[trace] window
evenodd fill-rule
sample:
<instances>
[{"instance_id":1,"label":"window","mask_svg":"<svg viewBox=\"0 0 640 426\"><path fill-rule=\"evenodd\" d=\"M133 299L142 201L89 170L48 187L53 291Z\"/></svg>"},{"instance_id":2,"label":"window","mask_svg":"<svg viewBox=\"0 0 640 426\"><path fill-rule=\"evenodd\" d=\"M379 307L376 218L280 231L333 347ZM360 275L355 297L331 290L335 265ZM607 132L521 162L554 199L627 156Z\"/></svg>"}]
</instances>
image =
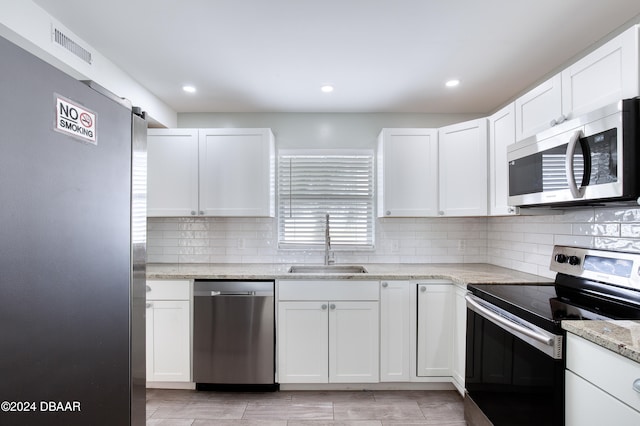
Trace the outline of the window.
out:
<instances>
[{"instance_id":1,"label":"window","mask_svg":"<svg viewBox=\"0 0 640 426\"><path fill-rule=\"evenodd\" d=\"M326 214L329 214L331 244L333 248L372 248L374 231L373 180L373 153L334 152L302 153L281 152L278 161L278 239L280 247L301 248L324 246Z\"/></svg>"}]
</instances>

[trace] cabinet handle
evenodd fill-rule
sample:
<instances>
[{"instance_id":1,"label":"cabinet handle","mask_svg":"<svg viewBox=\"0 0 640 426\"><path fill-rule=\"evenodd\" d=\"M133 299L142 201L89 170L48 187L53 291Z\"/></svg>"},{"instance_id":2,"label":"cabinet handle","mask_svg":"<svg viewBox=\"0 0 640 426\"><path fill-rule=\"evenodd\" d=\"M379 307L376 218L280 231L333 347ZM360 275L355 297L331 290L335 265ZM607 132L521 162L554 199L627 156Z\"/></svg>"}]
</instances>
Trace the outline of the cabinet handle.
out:
<instances>
[{"instance_id":1,"label":"cabinet handle","mask_svg":"<svg viewBox=\"0 0 640 426\"><path fill-rule=\"evenodd\" d=\"M426 292L426 286L422 285L424 286L420 286L420 291L422 292Z\"/></svg>"},{"instance_id":2,"label":"cabinet handle","mask_svg":"<svg viewBox=\"0 0 640 426\"><path fill-rule=\"evenodd\" d=\"M331 310L335 310L336 309L336 305L334 304L330 304L330 308Z\"/></svg>"},{"instance_id":3,"label":"cabinet handle","mask_svg":"<svg viewBox=\"0 0 640 426\"><path fill-rule=\"evenodd\" d=\"M201 216L205 214L204 211L200 210L202 211L199 211L199 215L201 215Z\"/></svg>"},{"instance_id":4,"label":"cabinet handle","mask_svg":"<svg viewBox=\"0 0 640 426\"><path fill-rule=\"evenodd\" d=\"M513 207L509 207L508 209L508 213L515 213L515 208Z\"/></svg>"},{"instance_id":5,"label":"cabinet handle","mask_svg":"<svg viewBox=\"0 0 640 426\"><path fill-rule=\"evenodd\" d=\"M444 216L445 212L443 211L438 211L438 215L443 216Z\"/></svg>"},{"instance_id":6,"label":"cabinet handle","mask_svg":"<svg viewBox=\"0 0 640 426\"><path fill-rule=\"evenodd\" d=\"M326 305L328 304L322 304L321 307L322 310L326 310L328 306Z\"/></svg>"},{"instance_id":7,"label":"cabinet handle","mask_svg":"<svg viewBox=\"0 0 640 426\"><path fill-rule=\"evenodd\" d=\"M391 215L391 211L389 210L388 209L385 213L386 216L390 216Z\"/></svg>"},{"instance_id":8,"label":"cabinet handle","mask_svg":"<svg viewBox=\"0 0 640 426\"><path fill-rule=\"evenodd\" d=\"M152 303L146 303L146 308L151 308L153 306Z\"/></svg>"},{"instance_id":9,"label":"cabinet handle","mask_svg":"<svg viewBox=\"0 0 640 426\"><path fill-rule=\"evenodd\" d=\"M382 285L383 288L387 288L388 287L388 283L387 282L383 282Z\"/></svg>"},{"instance_id":10,"label":"cabinet handle","mask_svg":"<svg viewBox=\"0 0 640 426\"><path fill-rule=\"evenodd\" d=\"M634 381L632 387L636 392L640 393L640 378Z\"/></svg>"},{"instance_id":11,"label":"cabinet handle","mask_svg":"<svg viewBox=\"0 0 640 426\"><path fill-rule=\"evenodd\" d=\"M193 210L189 213L192 215L196 215L196 211L193 211Z\"/></svg>"},{"instance_id":12,"label":"cabinet handle","mask_svg":"<svg viewBox=\"0 0 640 426\"><path fill-rule=\"evenodd\" d=\"M150 286L148 285L146 285L146 292L151 292L152 290Z\"/></svg>"}]
</instances>

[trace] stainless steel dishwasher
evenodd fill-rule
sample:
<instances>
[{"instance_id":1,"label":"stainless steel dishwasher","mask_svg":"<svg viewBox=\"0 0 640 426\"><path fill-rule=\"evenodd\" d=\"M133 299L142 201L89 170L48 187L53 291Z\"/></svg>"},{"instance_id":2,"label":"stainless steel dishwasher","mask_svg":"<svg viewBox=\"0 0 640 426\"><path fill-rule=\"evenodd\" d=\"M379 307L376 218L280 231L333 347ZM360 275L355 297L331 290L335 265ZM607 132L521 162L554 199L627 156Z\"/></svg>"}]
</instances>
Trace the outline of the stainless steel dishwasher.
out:
<instances>
[{"instance_id":1,"label":"stainless steel dishwasher","mask_svg":"<svg viewBox=\"0 0 640 426\"><path fill-rule=\"evenodd\" d=\"M274 281L230 281L196 280L194 284L193 364L193 379L198 390L208 390L236 388L240 390L258 387L262 389L278 389L274 379L275 362Z\"/></svg>"}]
</instances>

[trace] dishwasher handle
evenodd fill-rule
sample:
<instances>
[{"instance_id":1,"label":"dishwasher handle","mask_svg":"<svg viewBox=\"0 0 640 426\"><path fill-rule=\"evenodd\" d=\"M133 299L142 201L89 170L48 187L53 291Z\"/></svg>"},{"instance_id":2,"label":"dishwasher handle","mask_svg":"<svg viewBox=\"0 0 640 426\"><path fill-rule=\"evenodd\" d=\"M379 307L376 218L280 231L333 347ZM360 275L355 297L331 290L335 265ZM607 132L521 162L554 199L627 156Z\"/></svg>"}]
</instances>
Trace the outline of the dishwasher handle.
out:
<instances>
[{"instance_id":1,"label":"dishwasher handle","mask_svg":"<svg viewBox=\"0 0 640 426\"><path fill-rule=\"evenodd\" d=\"M199 297L206 297L227 296L263 296L270 295L266 292L254 291L223 291L201 290L199 291L194 291L194 296Z\"/></svg>"},{"instance_id":2,"label":"dishwasher handle","mask_svg":"<svg viewBox=\"0 0 640 426\"><path fill-rule=\"evenodd\" d=\"M194 291L194 297L273 297L275 293L268 291L223 291L203 290L198 291Z\"/></svg>"}]
</instances>

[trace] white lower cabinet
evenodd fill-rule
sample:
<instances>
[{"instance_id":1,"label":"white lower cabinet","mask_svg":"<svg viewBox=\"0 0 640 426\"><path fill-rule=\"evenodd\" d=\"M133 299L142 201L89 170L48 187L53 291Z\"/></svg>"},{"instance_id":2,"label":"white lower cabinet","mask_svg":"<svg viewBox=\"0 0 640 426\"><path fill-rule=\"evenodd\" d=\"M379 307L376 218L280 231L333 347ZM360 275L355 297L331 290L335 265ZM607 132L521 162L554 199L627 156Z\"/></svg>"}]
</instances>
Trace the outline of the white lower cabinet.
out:
<instances>
[{"instance_id":1,"label":"white lower cabinet","mask_svg":"<svg viewBox=\"0 0 640 426\"><path fill-rule=\"evenodd\" d=\"M412 314L412 293L415 293L415 286L411 285L410 281L382 281L380 292L380 382L407 382L411 380L411 361L412 336L415 342L415 333L410 332L415 329L411 324Z\"/></svg>"},{"instance_id":2,"label":"white lower cabinet","mask_svg":"<svg viewBox=\"0 0 640 426\"><path fill-rule=\"evenodd\" d=\"M329 328L328 317L328 302L310 301L278 302L278 327L277 331L278 353L278 377L280 383L327 383L329 374L328 352L329 348L328 332Z\"/></svg>"},{"instance_id":3,"label":"white lower cabinet","mask_svg":"<svg viewBox=\"0 0 640 426\"><path fill-rule=\"evenodd\" d=\"M280 383L360 383L378 381L378 302L364 301L292 301L278 303L278 375Z\"/></svg>"},{"instance_id":4,"label":"white lower cabinet","mask_svg":"<svg viewBox=\"0 0 640 426\"><path fill-rule=\"evenodd\" d=\"M168 281L147 281L146 324L146 376L148 382L191 382L191 341L190 320L191 316L190 301L190 281Z\"/></svg>"},{"instance_id":5,"label":"white lower cabinet","mask_svg":"<svg viewBox=\"0 0 640 426\"><path fill-rule=\"evenodd\" d=\"M343 282L327 280L313 281L292 281L279 281L277 317L277 371L279 383L374 383L379 381L379 302L378 281Z\"/></svg>"},{"instance_id":6,"label":"white lower cabinet","mask_svg":"<svg viewBox=\"0 0 640 426\"><path fill-rule=\"evenodd\" d=\"M454 317L453 313L454 301L453 284L449 282L448 284L422 283L417 284L418 296L417 357L417 376L452 376L452 361L453 345Z\"/></svg>"},{"instance_id":7,"label":"white lower cabinet","mask_svg":"<svg viewBox=\"0 0 640 426\"><path fill-rule=\"evenodd\" d=\"M599 425L634 426L640 424L640 393L635 388L634 382L640 381L640 364L586 340L571 333L567 333L566 365L565 380L565 422L567 426L594 426Z\"/></svg>"},{"instance_id":8,"label":"white lower cabinet","mask_svg":"<svg viewBox=\"0 0 640 426\"><path fill-rule=\"evenodd\" d=\"M466 347L466 317L467 311L465 295L467 294L466 285L459 285L455 284L453 289L454 293L454 313L455 319L454 323L453 344L453 359L452 372L453 382L460 393L464 396L465 382L465 369Z\"/></svg>"},{"instance_id":9,"label":"white lower cabinet","mask_svg":"<svg viewBox=\"0 0 640 426\"><path fill-rule=\"evenodd\" d=\"M379 309L378 302L364 301L338 301L329 303L329 383L352 383L379 382L379 329L378 325L379 317Z\"/></svg>"}]
</instances>

